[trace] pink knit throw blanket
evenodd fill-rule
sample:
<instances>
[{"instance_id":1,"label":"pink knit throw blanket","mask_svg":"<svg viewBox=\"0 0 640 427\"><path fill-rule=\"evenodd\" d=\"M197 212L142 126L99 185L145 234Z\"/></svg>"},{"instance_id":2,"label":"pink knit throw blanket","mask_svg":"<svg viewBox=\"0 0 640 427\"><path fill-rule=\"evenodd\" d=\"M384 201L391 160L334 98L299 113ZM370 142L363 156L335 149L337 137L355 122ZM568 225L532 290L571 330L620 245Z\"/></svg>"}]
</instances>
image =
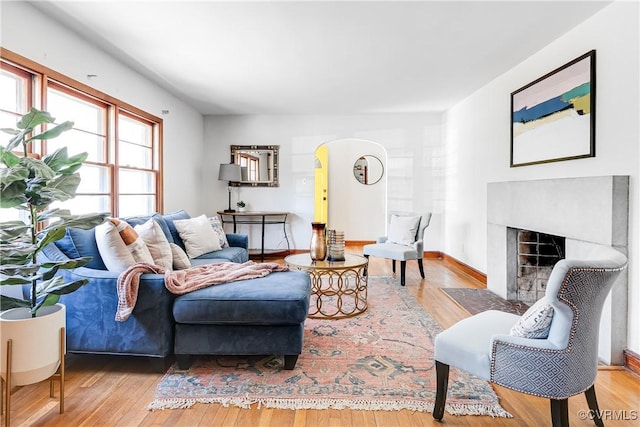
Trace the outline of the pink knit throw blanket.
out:
<instances>
[{"instance_id":1,"label":"pink knit throw blanket","mask_svg":"<svg viewBox=\"0 0 640 427\"><path fill-rule=\"evenodd\" d=\"M242 264L227 262L197 266L182 270L170 270L159 266L146 263L135 264L119 275L117 283L118 305L115 320L121 322L127 320L134 308L137 300L140 277L144 273L164 274L165 287L172 293L180 295L206 287L236 281L263 277L272 272L281 271L287 271L288 267L275 263L256 263L252 261L248 261Z\"/></svg>"}]
</instances>

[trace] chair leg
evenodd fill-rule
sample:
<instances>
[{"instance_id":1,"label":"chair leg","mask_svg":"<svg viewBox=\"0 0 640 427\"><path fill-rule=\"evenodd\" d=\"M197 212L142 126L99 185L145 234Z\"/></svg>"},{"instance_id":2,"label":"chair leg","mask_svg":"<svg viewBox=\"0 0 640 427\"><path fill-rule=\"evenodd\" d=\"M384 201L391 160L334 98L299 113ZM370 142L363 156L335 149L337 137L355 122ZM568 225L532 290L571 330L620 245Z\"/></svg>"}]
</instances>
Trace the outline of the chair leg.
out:
<instances>
[{"instance_id":1,"label":"chair leg","mask_svg":"<svg viewBox=\"0 0 640 427\"><path fill-rule=\"evenodd\" d=\"M364 255L364 256L367 260L367 265L364 267L363 272L363 277L366 277L368 273L367 272L368 267L369 255Z\"/></svg>"},{"instance_id":2,"label":"chair leg","mask_svg":"<svg viewBox=\"0 0 640 427\"><path fill-rule=\"evenodd\" d=\"M394 260L392 260L392 271L394 274L395 276L396 270L396 261Z\"/></svg>"},{"instance_id":3,"label":"chair leg","mask_svg":"<svg viewBox=\"0 0 640 427\"><path fill-rule=\"evenodd\" d=\"M602 420L601 415L597 401L594 385L593 385L585 391L585 394L590 411L590 415L595 423L598 427L604 427L604 424Z\"/></svg>"},{"instance_id":4,"label":"chair leg","mask_svg":"<svg viewBox=\"0 0 640 427\"><path fill-rule=\"evenodd\" d=\"M418 261L419 270L422 278L424 279L425 277L423 262L423 259L419 258Z\"/></svg>"},{"instance_id":5,"label":"chair leg","mask_svg":"<svg viewBox=\"0 0 640 427\"><path fill-rule=\"evenodd\" d=\"M400 262L401 274L401 286L405 286L406 261L402 261Z\"/></svg>"},{"instance_id":6,"label":"chair leg","mask_svg":"<svg viewBox=\"0 0 640 427\"><path fill-rule=\"evenodd\" d=\"M439 421L441 421L444 415L445 406L447 394L448 384L449 369L449 365L436 361L436 370L437 382L436 397L434 407L432 414L433 418Z\"/></svg>"},{"instance_id":7,"label":"chair leg","mask_svg":"<svg viewBox=\"0 0 640 427\"><path fill-rule=\"evenodd\" d=\"M552 427L569 427L568 416L568 399L550 399L551 414L552 422Z\"/></svg>"}]
</instances>

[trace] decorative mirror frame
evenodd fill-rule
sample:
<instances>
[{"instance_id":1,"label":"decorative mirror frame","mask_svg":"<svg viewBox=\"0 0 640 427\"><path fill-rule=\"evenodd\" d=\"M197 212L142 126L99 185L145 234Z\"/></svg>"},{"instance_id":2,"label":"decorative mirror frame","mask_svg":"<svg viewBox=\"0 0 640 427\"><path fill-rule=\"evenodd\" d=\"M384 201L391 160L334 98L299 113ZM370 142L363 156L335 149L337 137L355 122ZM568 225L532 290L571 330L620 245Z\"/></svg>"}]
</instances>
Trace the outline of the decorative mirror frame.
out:
<instances>
[{"instance_id":1,"label":"decorative mirror frame","mask_svg":"<svg viewBox=\"0 0 640 427\"><path fill-rule=\"evenodd\" d=\"M368 154L360 156L354 163L353 170L354 177L360 184L365 185L373 185L377 184L381 180L384 175L384 165L380 159L376 156ZM370 182L364 182L358 175L362 175L359 163L360 160L370 161L370 159L375 159L379 163L380 167L380 175L376 178Z\"/></svg>"},{"instance_id":2,"label":"decorative mirror frame","mask_svg":"<svg viewBox=\"0 0 640 427\"><path fill-rule=\"evenodd\" d=\"M236 163L235 159L240 151L252 151L259 150L272 152L273 162L273 176L271 181L242 181L232 184L236 186L265 187L279 187L278 176L279 150L279 145L231 145L231 163Z\"/></svg>"}]
</instances>

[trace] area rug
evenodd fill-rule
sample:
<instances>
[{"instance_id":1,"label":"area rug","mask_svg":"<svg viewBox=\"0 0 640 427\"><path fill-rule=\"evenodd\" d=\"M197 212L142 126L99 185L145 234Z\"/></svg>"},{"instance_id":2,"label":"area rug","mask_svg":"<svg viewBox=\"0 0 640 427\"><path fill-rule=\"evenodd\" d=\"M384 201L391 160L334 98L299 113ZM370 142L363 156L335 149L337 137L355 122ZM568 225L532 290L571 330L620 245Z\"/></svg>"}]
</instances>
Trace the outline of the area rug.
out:
<instances>
[{"instance_id":1,"label":"area rug","mask_svg":"<svg viewBox=\"0 0 640 427\"><path fill-rule=\"evenodd\" d=\"M231 357L198 357L189 370L181 370L174 364L158 383L154 400L147 409L186 408L196 403L217 403L247 408L253 404L270 408L291 409L304 409L407 410L428 412L432 411L435 398L436 378L433 355L433 339L442 329L407 290L388 278L370 276L368 287L368 310L359 316L337 320L309 319L305 322L304 348L293 370L284 370L281 356ZM512 416L499 405L497 396L487 382L451 367L446 411L455 415L486 415L504 417Z\"/></svg>"},{"instance_id":2,"label":"area rug","mask_svg":"<svg viewBox=\"0 0 640 427\"><path fill-rule=\"evenodd\" d=\"M513 301L504 299L491 291L487 289L463 288L441 288L441 290L460 306L472 315L488 310L496 310L503 311L515 314L522 315L529 307L526 303L519 301Z\"/></svg>"}]
</instances>

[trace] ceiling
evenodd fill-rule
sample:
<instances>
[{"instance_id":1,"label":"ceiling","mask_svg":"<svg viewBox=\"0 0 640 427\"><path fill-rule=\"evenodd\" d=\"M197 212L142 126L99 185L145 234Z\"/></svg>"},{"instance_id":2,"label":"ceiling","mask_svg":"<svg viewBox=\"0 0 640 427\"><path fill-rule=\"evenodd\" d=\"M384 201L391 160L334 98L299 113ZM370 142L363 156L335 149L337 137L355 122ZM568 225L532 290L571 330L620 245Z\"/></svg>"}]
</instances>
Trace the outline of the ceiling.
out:
<instances>
[{"instance_id":1,"label":"ceiling","mask_svg":"<svg viewBox=\"0 0 640 427\"><path fill-rule=\"evenodd\" d=\"M505 72L607 5L611 1L370 1L285 1L128 1L34 1L35 6L191 105L204 114L347 114L433 112L444 111L496 77ZM557 58L560 65L573 58Z\"/></svg>"}]
</instances>

